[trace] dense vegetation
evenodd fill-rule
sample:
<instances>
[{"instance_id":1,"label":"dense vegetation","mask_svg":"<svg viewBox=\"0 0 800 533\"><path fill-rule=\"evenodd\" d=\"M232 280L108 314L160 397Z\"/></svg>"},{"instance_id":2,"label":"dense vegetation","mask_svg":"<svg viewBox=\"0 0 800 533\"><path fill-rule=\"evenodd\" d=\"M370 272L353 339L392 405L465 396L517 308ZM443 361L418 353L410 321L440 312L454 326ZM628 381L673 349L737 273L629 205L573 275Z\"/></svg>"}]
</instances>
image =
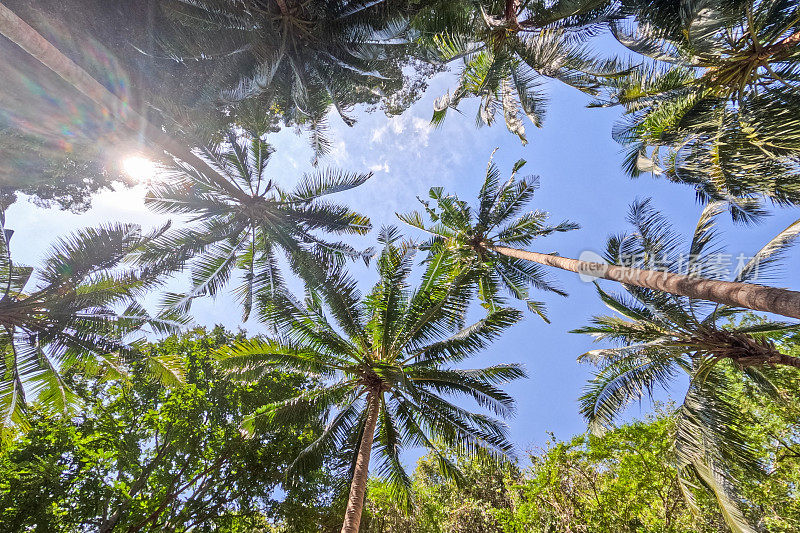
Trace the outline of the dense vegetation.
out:
<instances>
[{"instance_id":1,"label":"dense vegetation","mask_svg":"<svg viewBox=\"0 0 800 533\"><path fill-rule=\"evenodd\" d=\"M779 230L735 270L719 268L718 220L729 215L736 224L767 224L771 210L796 208L800 195L800 5L790 0L159 0L108 2L93 0L16 0L0 3L0 367L0 527L4 531L405 531L432 532L613 531L784 532L800 530L799 292L761 283L795 281L769 277L800 233L800 220ZM439 125L474 101L479 125L492 125L500 114L516 142L527 143L526 122L543 127L548 82L588 94L588 105L620 110L613 136L623 147L622 169L631 176L649 174L691 187L703 210L692 234L682 237L656 208L659 198L633 201L628 219L634 231L609 237L604 258L591 262L529 249L550 235L580 229L570 221L550 224L548 214L531 208L538 181L518 175L526 161L515 163L508 177L490 160L472 203L433 183L420 211L398 215L412 235L384 226L370 248L371 221L337 196L372 180L372 174L325 167L332 144L330 116L353 128L358 115L380 108L386 115L402 114L443 70L455 71L452 90L435 101L431 123ZM602 346L579 357L596 368L578 404L590 432L517 458L505 419L514 413L515 400L503 387L528 375L517 361L465 368L526 315L516 304L548 321L540 292L566 296L547 267L616 282L620 294L597 287L598 298L613 311L573 332L590 335ZM115 220L61 237L34 268L18 263L6 209L25 195L39 205L85 212L97 190L133 182L119 173L118 159L136 149L158 164L144 201L151 211L177 217L154 230ZM260 325L260 335L188 329L196 299L226 295ZM272 174L270 135L290 127L308 138L314 171L289 178ZM677 379L688 381L687 393L643 420L619 424L629 403L648 399ZM348 269L355 259L375 267L378 280L365 295ZM410 448L428 452L410 475L401 454ZM613 38L618 54L596 43Z\"/></svg>"},{"instance_id":2,"label":"dense vegetation","mask_svg":"<svg viewBox=\"0 0 800 533\"><path fill-rule=\"evenodd\" d=\"M183 531L192 528L213 531L337 531L345 500L331 465L337 463L336 451L329 451L301 478L285 485L284 471L303 447L318 437L323 427L286 426L255 438L244 438L239 425L254 408L316 388L316 381L279 371L265 373L255 383L242 386L225 378L212 354L245 338L217 328L209 332L199 329L147 346L145 353L180 357L187 370L184 386L172 390L162 387L142 361L132 364L130 379L84 383L87 400L77 418L39 409L31 411L30 425L5 442L0 451L1 531L70 531L96 529ZM470 455L451 447L421 458L411 478L412 508L399 501L391 484L378 477L370 480L362 530L373 532L492 532L607 531L724 532L724 519L712 497L697 485L688 487L698 512L693 512L682 491L674 442L679 414L673 405L661 405L651 417L622 425L600 436L586 433L564 442L552 438L544 448L530 451L517 461L500 461L487 454ZM800 528L800 509L795 486L800 470L800 432L795 422L800 405L790 394L798 372L788 369L773 377L781 389L781 402L758 394L758 384L742 379L728 394L740 409L743 442L753 450L760 468L740 478L745 513L762 529L787 532ZM438 454L443 452L461 473L458 483L444 474ZM734 381L739 371L727 364L722 371Z\"/></svg>"}]
</instances>

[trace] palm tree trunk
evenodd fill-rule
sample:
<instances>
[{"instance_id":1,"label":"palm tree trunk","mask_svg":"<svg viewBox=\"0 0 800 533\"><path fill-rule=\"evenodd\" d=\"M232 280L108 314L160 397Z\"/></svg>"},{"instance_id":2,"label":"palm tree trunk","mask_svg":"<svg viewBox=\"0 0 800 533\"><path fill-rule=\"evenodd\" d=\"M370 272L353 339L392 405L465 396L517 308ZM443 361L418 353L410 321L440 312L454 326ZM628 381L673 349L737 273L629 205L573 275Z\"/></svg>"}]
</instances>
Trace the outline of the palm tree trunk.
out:
<instances>
[{"instance_id":1,"label":"palm tree trunk","mask_svg":"<svg viewBox=\"0 0 800 533\"><path fill-rule=\"evenodd\" d=\"M367 401L368 413L361 442L359 448L344 521L341 533L358 533L362 514L368 479L369 465L374 436L381 405L381 393L377 390L368 392Z\"/></svg>"},{"instance_id":2,"label":"palm tree trunk","mask_svg":"<svg viewBox=\"0 0 800 533\"><path fill-rule=\"evenodd\" d=\"M61 52L34 29L0 2L0 33L15 43L83 94L101 106L113 115L121 119L124 124L136 132L143 131L146 136L164 151L189 164L222 187L233 197L242 202L247 202L250 198L192 152L190 148L174 140L160 129L152 125L141 115L92 77L84 70Z\"/></svg>"},{"instance_id":3,"label":"palm tree trunk","mask_svg":"<svg viewBox=\"0 0 800 533\"><path fill-rule=\"evenodd\" d=\"M281 12L281 13L284 17L288 15L289 11L288 7L285 0L276 0L276 2Z\"/></svg>"},{"instance_id":4,"label":"palm tree trunk","mask_svg":"<svg viewBox=\"0 0 800 533\"><path fill-rule=\"evenodd\" d=\"M504 15L505 20L509 27L514 28L518 28L519 24L517 20L517 13L519 9L520 4L520 0L506 0L505 4Z\"/></svg>"},{"instance_id":5,"label":"palm tree trunk","mask_svg":"<svg viewBox=\"0 0 800 533\"><path fill-rule=\"evenodd\" d=\"M585 261L505 247L485 245L487 248L500 254L599 278L702 300L776 314L800 319L800 292L754 284L713 280L672 273L639 269Z\"/></svg>"},{"instance_id":6,"label":"palm tree trunk","mask_svg":"<svg viewBox=\"0 0 800 533\"><path fill-rule=\"evenodd\" d=\"M797 31L787 37L779 42L769 46L765 47L762 53L765 53L767 58L773 55L780 55L786 53L791 53L791 49L799 44L800 44L800 31Z\"/></svg>"}]
</instances>

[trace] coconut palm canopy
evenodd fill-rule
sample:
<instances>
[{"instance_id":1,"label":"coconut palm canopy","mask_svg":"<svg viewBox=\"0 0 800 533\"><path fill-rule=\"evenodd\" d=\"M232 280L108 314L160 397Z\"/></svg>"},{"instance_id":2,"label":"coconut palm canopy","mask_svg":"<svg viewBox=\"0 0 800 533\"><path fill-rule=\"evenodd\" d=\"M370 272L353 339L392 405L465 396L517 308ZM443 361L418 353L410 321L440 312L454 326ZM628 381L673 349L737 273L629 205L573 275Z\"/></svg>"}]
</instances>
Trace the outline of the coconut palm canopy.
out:
<instances>
[{"instance_id":1,"label":"coconut palm canopy","mask_svg":"<svg viewBox=\"0 0 800 533\"><path fill-rule=\"evenodd\" d=\"M453 477L458 471L447 455L448 449L486 450L501 457L512 452L505 425L494 418L465 409L446 396L470 398L493 415L509 416L514 411L514 400L498 386L527 375L516 362L466 370L459 364L486 349L501 333L522 318L519 310L497 307L476 322L465 326L465 317L474 287L474 276L462 274L446 261L429 263L418 287L412 288L409 283L413 262L413 250L399 242L396 228L383 228L378 241L384 246L377 263L380 281L362 298L351 278L337 271L311 285L304 303L283 292L264 301L259 318L277 328L279 335L270 339L246 341L222 352L222 364L232 378L257 381L266 373L281 367L324 379L324 385L289 400L264 406L246 425L251 432L291 424L325 423L324 433L298 456L295 466L316 462L332 452L345 452L350 479L366 475L357 463L359 445L374 438L378 472L389 480L396 492L407 495L411 479L402 466L401 453L405 447L426 446L436 454L443 470ZM364 484L358 498L363 501Z\"/></svg>"},{"instance_id":2,"label":"coconut palm canopy","mask_svg":"<svg viewBox=\"0 0 800 533\"><path fill-rule=\"evenodd\" d=\"M497 112L502 112L506 127L525 144L527 139L523 120L526 116L535 127L542 127L547 100L543 85L550 78L591 95L600 93L603 78L616 76L619 70L616 61L603 59L595 55L586 41L602 27L603 23L614 18L610 2L591 0L575 2L570 0L559 2L437 2L415 16L412 25L424 42L438 54L440 61L461 64L459 78L455 87L434 103L433 123L440 125L449 109L457 109L463 99L473 97L481 99L476 122L488 125L495 123Z\"/></svg>"},{"instance_id":3,"label":"coconut palm canopy","mask_svg":"<svg viewBox=\"0 0 800 533\"><path fill-rule=\"evenodd\" d=\"M270 177L267 165L274 149L259 136L238 138L231 133L225 143L203 150L204 157L239 194L235 196L194 168L180 163L151 188L146 200L155 212L189 215L192 222L189 226L167 232L151 242L140 258L145 262L169 258L173 269L178 270L188 263L191 267L191 289L187 292L169 294L164 303L168 308L186 311L196 297L217 294L237 269L242 275L242 283L234 289L242 305L244 320L249 316L256 294L265 291L274 292L281 281L278 259L280 254L313 253L320 262L340 263L343 259L360 257L362 253L346 243L329 241L318 232L363 235L371 229L370 220L345 206L322 201L322 197L358 186L370 178L370 173L352 173L336 170L315 171L302 177L292 189L285 190Z\"/></svg>"},{"instance_id":4,"label":"coconut palm canopy","mask_svg":"<svg viewBox=\"0 0 800 533\"><path fill-rule=\"evenodd\" d=\"M491 159L486 169L484 181L478 196L478 206L473 206L440 188L432 188L429 193L430 201L420 200L426 213L416 212L397 216L406 223L425 232L429 238L419 246L430 253L432 263L446 257L455 260L463 270L475 270L480 277L479 296L488 309L504 304L502 292L506 292L516 299L523 300L529 309L537 313L546 320L544 304L531 298L530 289L566 295L539 265L495 252L492 246L529 246L539 238L555 233L579 229L577 224L567 221L552 225L547 224L548 214L542 211L526 211L538 186L538 178L533 176L518 177L517 173L527 163L523 159L516 162L508 179L504 179L498 166Z\"/></svg>"},{"instance_id":5,"label":"coconut palm canopy","mask_svg":"<svg viewBox=\"0 0 800 533\"><path fill-rule=\"evenodd\" d=\"M0 381L1 428L5 431L10 425L24 423L24 415L32 400L65 412L81 402L65 375L76 373L80 375L116 377L125 374L125 363L142 356L137 349L143 327L150 326L159 332L175 331L186 322L174 312L151 318L140 302L142 296L162 283L164 271L154 266L138 268L130 264L132 257L141 252L143 246L164 232L166 228L144 235L138 226L130 224L115 224L82 230L55 243L38 268L20 265L12 259L9 245L14 232L3 227L0 240L0 274L2 278L2 297L0 301L0 341L3 353ZM180 372L167 358L151 358L150 363L160 376L174 382Z\"/></svg>"},{"instance_id":6,"label":"coconut palm canopy","mask_svg":"<svg viewBox=\"0 0 800 533\"><path fill-rule=\"evenodd\" d=\"M624 2L627 17L613 22L613 33L622 44L647 58L642 67L632 71L630 75L609 80L615 87L612 99L625 107L626 115L615 130L614 137L626 147L625 169L632 175L651 172L674 181L693 185L703 201L727 201L735 217L749 220L764 213L760 207L764 197L778 204L796 204L800 198L797 170L799 144L797 111L800 77L797 62L800 57L800 9L795 2L777 0L721 2L713 5L703 2L657 3L632 1Z\"/></svg>"},{"instance_id":7,"label":"coconut palm canopy","mask_svg":"<svg viewBox=\"0 0 800 533\"><path fill-rule=\"evenodd\" d=\"M99 452L79 462L100 479L115 481L106 510L92 509L65 528L138 531L180 522L191 502L219 501L177 528L318 530L413 529L410 519L374 511L382 497L419 512L408 456L425 448L433 455L442 487L478 456L495 464L514 459L515 446L542 445L544 432L604 431L626 417L632 400L655 400L660 387L679 403L663 410L676 428L668 444L669 494L684 491L678 506L705 516L692 530L727 527L738 533L772 528L775 511L760 504L758 483L783 480L800 444L787 399L796 396L800 294L792 244L799 232L797 136L800 18L796 1L482 0L422 2L414 0L156 0L112 2L7 0L0 8L0 112L0 193L0 346L1 471L21 457L70 456L65 443L79 440L99 412L103 427L116 428L119 401L139 410L155 432L119 438L136 453ZM43 529L86 506L54 503L59 494L85 495L59 467L46 475L21 474L0 488L0 522L20 530ZM221 484L220 467L250 489L251 469L234 450L257 433L265 443L288 434L295 458L285 480L286 498L237 499ZM470 498L445 530L547 530L552 524L517 521L532 492L514 489L507 513L491 514ZM196 429L179 421L201 418L227 403L260 407L223 409L224 449L192 444L192 460L174 459L176 439ZM250 332L198 334L192 343L151 342L191 321ZM32 452L42 424L66 430ZM763 399L778 416L760 428L753 421ZM663 527L640 515L629 526L669 532L679 521ZM615 236L630 200L637 197L629 216L634 232ZM55 518L50 523L17 520L35 509ZM741 410L732 399L743 389L753 391ZM527 124L542 126L546 102L553 126L530 131ZM528 317L518 303L544 318L511 328ZM410 227L407 238L394 229L396 214ZM520 175L528 159L543 178ZM647 173L667 178L661 182L627 179ZM110 475L109 461L135 473ZM41 209L55 203L82 215ZM167 352L181 345L183 367ZM23 502L39 479L48 486ZM506 127L475 129L498 121L501 113ZM313 500L327 498L328 517ZM693 195L666 182L689 184ZM511 419L518 401L525 416ZM549 211L567 219L550 223Z\"/></svg>"}]
</instances>

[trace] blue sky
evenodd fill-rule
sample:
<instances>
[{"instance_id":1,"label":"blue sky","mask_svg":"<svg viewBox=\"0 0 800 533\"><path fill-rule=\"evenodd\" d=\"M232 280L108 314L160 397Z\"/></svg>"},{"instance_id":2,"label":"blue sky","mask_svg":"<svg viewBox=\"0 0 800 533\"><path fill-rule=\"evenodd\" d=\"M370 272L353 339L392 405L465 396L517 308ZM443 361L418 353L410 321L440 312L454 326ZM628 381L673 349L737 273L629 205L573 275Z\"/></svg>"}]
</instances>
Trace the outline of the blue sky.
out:
<instances>
[{"instance_id":1,"label":"blue sky","mask_svg":"<svg viewBox=\"0 0 800 533\"><path fill-rule=\"evenodd\" d=\"M434 80L423 99L401 116L388 119L379 111L369 114L357 110L358 123L350 129L336 116L331 115L333 151L322 164L356 171L373 170L376 176L361 188L341 194L335 198L370 216L376 231L359 241L362 247L373 246L378 227L387 224L402 225L393 214L418 209L417 196L426 196L430 186L442 186L467 200L476 197L490 153L499 147L494 159L507 174L519 157L529 161L523 172L541 176L541 187L531 207L549 211L554 222L567 218L581 224L582 229L537 241L530 249L576 257L584 250L601 251L609 234L624 230L628 205L636 198L653 197L655 206L670 216L683 235L692 231L701 209L695 202L693 190L647 177L631 180L620 171L621 148L609 137L618 109L585 109L586 98L576 91L560 86L551 86L551 103L544 128L537 130L527 123L529 144L525 147L500 124L490 128L475 128L475 101L463 106L463 114L450 113L442 128L432 129L428 126L434 98L445 92L452 78L447 73ZM570 294L569 299L550 294L534 295L548 304L551 325L530 314L482 356L472 360L477 365L514 361L525 363L531 377L508 387L518 401L518 415L509 422L512 437L521 451L544 444L548 431L563 439L585 430L576 401L591 369L576 362L576 356L594 347L590 338L566 333L585 324L592 315L609 311L596 298L593 287L567 272L553 271L553 275ZM143 205L144 186L129 189L98 194L91 211L78 215L18 202L7 212L7 225L16 231L11 247L19 262L34 263L50 241L72 229L111 220L129 221L152 227L165 218L148 212ZM311 153L305 139L288 130L269 138L277 150L269 168L276 181L289 184L310 167ZM797 218L797 210L782 210L757 227L732 226L726 218L721 219L729 253L751 255L772 236ZM239 311L228 297L196 302L193 313L198 324L239 327ZM781 285L800 290L797 252L787 258ZM374 273L356 264L352 270L366 292L375 278ZM629 415L636 416L650 409L647 404L630 409ZM252 322L243 326L251 332L259 331L259 325ZM606 289L615 290L612 282L602 282ZM679 400L680 386L671 392Z\"/></svg>"}]
</instances>

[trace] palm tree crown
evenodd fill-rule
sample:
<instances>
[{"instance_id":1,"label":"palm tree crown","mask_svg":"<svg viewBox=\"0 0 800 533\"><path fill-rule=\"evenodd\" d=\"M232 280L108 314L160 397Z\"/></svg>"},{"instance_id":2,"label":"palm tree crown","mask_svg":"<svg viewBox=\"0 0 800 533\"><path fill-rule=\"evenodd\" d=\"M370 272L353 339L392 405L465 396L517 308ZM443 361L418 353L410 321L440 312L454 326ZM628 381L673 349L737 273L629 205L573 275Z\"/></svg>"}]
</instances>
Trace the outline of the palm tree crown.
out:
<instances>
[{"instance_id":1,"label":"palm tree crown","mask_svg":"<svg viewBox=\"0 0 800 533\"><path fill-rule=\"evenodd\" d=\"M0 298L0 344L2 351L0 366L0 429L24 422L26 409L31 399L65 412L79 400L65 375L77 373L92 376L124 373L123 362L136 352L136 343L126 340L128 335L148 325L158 332L170 331L185 323L179 315L166 313L152 319L137 300L160 283L163 268L154 264L140 269L123 263L166 230L162 228L150 234L143 234L137 225L118 224L83 230L55 243L38 269L17 265L11 258L9 244L12 231L4 229L5 216L0 214L0 279L2 294ZM168 361L151 361L156 365Z\"/></svg>"},{"instance_id":2,"label":"palm tree crown","mask_svg":"<svg viewBox=\"0 0 800 533\"><path fill-rule=\"evenodd\" d=\"M496 385L526 376L519 364L505 364L479 369L462 369L454 366L485 348L495 337L522 318L518 310L498 307L476 323L464 327L464 317L470 301L471 284L445 263L429 263L419 287L412 290L408 283L412 262L411 249L397 243L398 233L393 227L381 231L380 242L385 246L377 262L380 279L366 297L360 297L353 281L341 271L329 272L326 278L310 285L307 299L303 304L284 292L264 304L261 319L278 327L278 338L248 341L223 352L222 363L234 377L251 380L278 366L322 377L325 385L287 401L265 406L250 419L249 429L289 423L307 423L323 419L326 423L325 431L297 459L295 467L331 452L346 450L353 480L348 520L355 504L359 519L367 471L361 461L365 453L367 466L373 439L380 459L379 473L387 477L398 493L408 496L409 478L401 464L399 454L404 446L426 446L435 453L446 472L454 475L458 472L444 451L449 446L466 452L484 448L502 456L512 451L504 425L492 417L471 412L445 399L442 394L466 395L494 413L505 416L513 412L513 400Z\"/></svg>"},{"instance_id":3,"label":"palm tree crown","mask_svg":"<svg viewBox=\"0 0 800 533\"><path fill-rule=\"evenodd\" d=\"M184 0L166 5L166 13L176 24L164 47L177 57L213 64L213 75L217 78L225 77L221 94L211 95L215 101L234 103L260 97L263 109L276 104L287 123L301 124L322 121L330 105L334 107L349 126L355 121L346 115L346 109L352 104L376 100L403 85L403 58L394 49L406 49L411 43L392 39L403 31L412 6L407 0L362 1L358 0L279 0L273 1Z\"/></svg>"},{"instance_id":4,"label":"palm tree crown","mask_svg":"<svg viewBox=\"0 0 800 533\"><path fill-rule=\"evenodd\" d=\"M530 176L519 178L516 173L527 163L521 159L514 165L510 178L501 183L499 168L490 160L478 198L478 205L474 207L437 187L430 189L431 202L420 200L431 223L427 225L421 212L416 212L397 216L404 222L427 233L432 236L420 246L431 253L431 261L441 261L443 256L451 257L465 270L474 269L478 274L479 297L489 309L504 303L501 293L504 289L515 298L526 302L530 309L545 318L543 303L530 299L529 288L553 292L562 295L567 295L550 281L540 265L495 252L492 248L498 246L526 246L538 238L555 233L577 229L579 225L566 221L553 225L547 225L548 213L540 211L524 211L538 187L538 178Z\"/></svg>"},{"instance_id":5,"label":"palm tree crown","mask_svg":"<svg viewBox=\"0 0 800 533\"><path fill-rule=\"evenodd\" d=\"M273 149L258 136L237 138L232 132L225 143L203 150L207 162L240 193L235 196L190 166L179 163L164 179L154 183L146 199L147 204L156 211L190 216L189 226L166 233L149 246L142 260L171 258L174 270L191 263L191 288L186 294L169 294L166 300L168 307L187 310L193 298L205 295L215 295L227 282L236 268L243 272L243 282L235 291L243 307L245 320L249 315L256 294L264 291L273 292L282 284L278 261L280 249L290 256L301 252L314 254L322 265L363 255L343 242L330 242L316 235L316 231L362 235L371 230L369 219L343 206L323 201L321 197L358 186L370 178L371 174L349 173L335 170L317 171L305 176L290 190L284 189L267 176L266 167Z\"/></svg>"},{"instance_id":6,"label":"palm tree crown","mask_svg":"<svg viewBox=\"0 0 800 533\"><path fill-rule=\"evenodd\" d=\"M614 137L629 148L625 168L632 176L648 171L695 187L703 201L727 201L734 216L748 221L763 214L758 202L763 196L779 204L800 203L797 164L800 153L800 60L800 10L796 2L739 0L730 2L649 2L626 0L623 11L629 16L613 24L614 32L620 42L649 60L626 76L608 80L614 102L623 104L628 116L615 128Z\"/></svg>"},{"instance_id":7,"label":"palm tree crown","mask_svg":"<svg viewBox=\"0 0 800 533\"><path fill-rule=\"evenodd\" d=\"M492 125L498 112L502 111L507 128L521 139L524 145L527 141L523 121L525 115L537 127L541 126L547 99L542 86L549 77L593 95L597 94L605 77L615 75L617 68L615 60L598 60L585 43L586 39L601 29L612 12L611 3L604 0L564 0L554 3L541 1L523 2L509 0L504 2L490 1L438 2L418 14L411 25L420 34L419 39L436 52L442 62L463 61L459 81L453 90L436 101L433 119L434 124L442 123L449 109L457 109L463 98L478 97L481 102L476 120L478 124Z\"/></svg>"}]
</instances>

